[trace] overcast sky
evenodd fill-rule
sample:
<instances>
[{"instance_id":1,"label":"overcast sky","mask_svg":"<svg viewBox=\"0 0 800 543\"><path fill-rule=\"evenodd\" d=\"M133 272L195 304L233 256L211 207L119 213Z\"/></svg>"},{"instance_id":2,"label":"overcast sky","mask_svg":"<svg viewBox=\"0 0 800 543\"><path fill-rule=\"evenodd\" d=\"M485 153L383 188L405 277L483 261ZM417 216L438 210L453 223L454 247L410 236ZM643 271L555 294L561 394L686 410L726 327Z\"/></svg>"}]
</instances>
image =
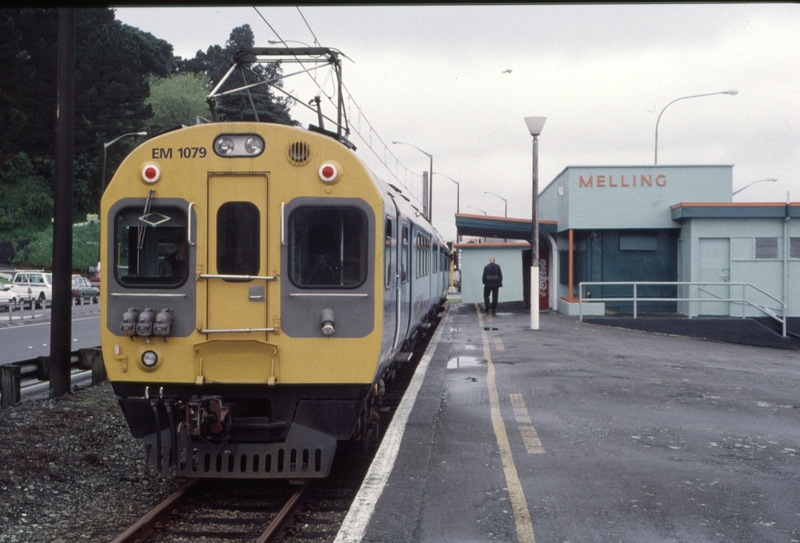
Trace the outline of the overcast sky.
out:
<instances>
[{"instance_id":1,"label":"overcast sky","mask_svg":"<svg viewBox=\"0 0 800 543\"><path fill-rule=\"evenodd\" d=\"M777 178L777 182L761 182L736 195L734 201L785 201L789 190L793 201L800 201L800 5L794 4L582 5L282 7L117 8L117 19L171 43L177 56L190 57L214 44L224 45L234 27L249 23L255 34L257 46L269 46L268 40L292 40L339 49L345 56L342 77L352 99L348 101L356 151L375 173L391 183L394 174L416 194L419 175L428 169L429 158L409 145L392 145L392 141L407 142L433 155L433 170L461 183L460 212L503 216L504 200L483 191L492 191L508 201L508 217L531 218L531 139L523 117L548 117L539 140L539 187L549 184L566 166L654 164L656 121L661 111L676 98L736 89L739 94L710 96L677 101L664 112L658 127L658 164L733 164L733 191L760 179ZM434 225L448 238L455 236L456 185L446 178L434 175ZM315 91L295 78L284 83L307 103ZM292 115L305 123L313 119L296 105Z\"/></svg>"}]
</instances>

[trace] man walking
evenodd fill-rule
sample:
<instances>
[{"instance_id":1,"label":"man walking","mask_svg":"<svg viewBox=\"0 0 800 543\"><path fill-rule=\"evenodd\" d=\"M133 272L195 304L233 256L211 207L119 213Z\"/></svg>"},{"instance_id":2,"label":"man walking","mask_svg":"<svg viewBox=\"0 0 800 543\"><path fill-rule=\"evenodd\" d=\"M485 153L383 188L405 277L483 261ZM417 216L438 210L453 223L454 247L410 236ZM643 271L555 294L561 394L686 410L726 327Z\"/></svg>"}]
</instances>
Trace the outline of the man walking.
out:
<instances>
[{"instance_id":1,"label":"man walking","mask_svg":"<svg viewBox=\"0 0 800 543\"><path fill-rule=\"evenodd\" d=\"M500 266L496 264L494 258L490 258L490 263L486 265L483 271L482 281L484 285L484 295L485 311L487 314L491 312L492 315L496 315L496 309L498 301L499 288L502 287L502 271ZM490 293L491 295L491 306L490 303Z\"/></svg>"}]
</instances>

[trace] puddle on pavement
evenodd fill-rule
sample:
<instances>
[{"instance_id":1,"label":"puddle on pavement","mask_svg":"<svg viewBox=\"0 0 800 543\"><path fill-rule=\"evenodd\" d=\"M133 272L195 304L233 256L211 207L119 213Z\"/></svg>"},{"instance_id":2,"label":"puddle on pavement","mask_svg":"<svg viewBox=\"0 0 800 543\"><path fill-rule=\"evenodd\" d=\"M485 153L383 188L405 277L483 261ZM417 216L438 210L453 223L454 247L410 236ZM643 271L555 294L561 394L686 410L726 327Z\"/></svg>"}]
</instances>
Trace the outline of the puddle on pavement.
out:
<instances>
[{"instance_id":1,"label":"puddle on pavement","mask_svg":"<svg viewBox=\"0 0 800 543\"><path fill-rule=\"evenodd\" d=\"M484 364L484 360L482 358L465 356L461 356L450 359L447 364L447 369L452 369L468 367L476 367Z\"/></svg>"}]
</instances>

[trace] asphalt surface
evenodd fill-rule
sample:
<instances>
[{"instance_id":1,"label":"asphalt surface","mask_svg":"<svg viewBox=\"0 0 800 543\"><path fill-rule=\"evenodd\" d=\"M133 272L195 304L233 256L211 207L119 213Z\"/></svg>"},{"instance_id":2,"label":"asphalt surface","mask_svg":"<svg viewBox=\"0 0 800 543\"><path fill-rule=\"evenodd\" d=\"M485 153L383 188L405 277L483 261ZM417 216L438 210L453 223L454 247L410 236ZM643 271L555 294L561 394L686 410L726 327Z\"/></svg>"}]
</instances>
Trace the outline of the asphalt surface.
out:
<instances>
[{"instance_id":1,"label":"asphalt surface","mask_svg":"<svg viewBox=\"0 0 800 543\"><path fill-rule=\"evenodd\" d=\"M17 310L12 312L0 311L0 365L50 355L50 340L51 330L50 325L51 307L43 309L31 309ZM100 345L100 303L72 306L72 350L96 347Z\"/></svg>"},{"instance_id":2,"label":"asphalt surface","mask_svg":"<svg viewBox=\"0 0 800 543\"><path fill-rule=\"evenodd\" d=\"M579 323L574 318L543 312L538 331L530 331L530 315L519 304L500 304L497 317L480 314L474 305L453 304L441 324L416 400L402 428L390 427L389 432L402 431L397 456L377 497L358 500L350 516L368 519L361 529L346 521L338 541L467 543L491 541L580 542L800 542L800 356L794 351L738 345Z\"/></svg>"}]
</instances>

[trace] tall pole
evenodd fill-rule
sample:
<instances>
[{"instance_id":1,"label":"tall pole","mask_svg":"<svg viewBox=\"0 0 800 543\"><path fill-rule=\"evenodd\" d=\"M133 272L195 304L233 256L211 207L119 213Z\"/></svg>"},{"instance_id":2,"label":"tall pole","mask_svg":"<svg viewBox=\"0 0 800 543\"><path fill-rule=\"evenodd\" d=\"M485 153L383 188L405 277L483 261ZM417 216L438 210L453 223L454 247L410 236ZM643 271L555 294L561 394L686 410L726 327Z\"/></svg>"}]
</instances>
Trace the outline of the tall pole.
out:
<instances>
[{"instance_id":1,"label":"tall pole","mask_svg":"<svg viewBox=\"0 0 800 543\"><path fill-rule=\"evenodd\" d=\"M70 369L72 326L71 272L72 268L72 208L74 144L75 64L75 8L59 8L57 71L58 100L56 146L56 165L53 231L53 274L50 343L50 396L57 397L69 393L71 384Z\"/></svg>"},{"instance_id":2,"label":"tall pole","mask_svg":"<svg viewBox=\"0 0 800 543\"><path fill-rule=\"evenodd\" d=\"M531 330L540 330L539 307L539 233L538 210L538 135L533 135L532 164L532 228L531 281L530 295L531 299Z\"/></svg>"},{"instance_id":3,"label":"tall pole","mask_svg":"<svg viewBox=\"0 0 800 543\"><path fill-rule=\"evenodd\" d=\"M439 173L438 175L444 177L454 183L457 187L457 207L456 214L460 214L460 183L452 178L444 174ZM460 242L460 235L457 235L457 241Z\"/></svg>"},{"instance_id":4,"label":"tall pole","mask_svg":"<svg viewBox=\"0 0 800 543\"><path fill-rule=\"evenodd\" d=\"M428 215L427 219L432 225L432 212L433 204L432 200L433 186L433 156L429 153L412 144L404 142L396 141L392 141L393 144L401 144L408 145L415 148L422 153L429 157L429 175L428 200L429 204Z\"/></svg>"},{"instance_id":5,"label":"tall pole","mask_svg":"<svg viewBox=\"0 0 800 543\"><path fill-rule=\"evenodd\" d=\"M657 165L658 141L658 128L661 117L666 109L672 104L678 101L691 98L703 97L707 96L724 94L729 95L734 95L738 94L738 90L733 90L695 95L687 96L678 98L672 101L665 106L660 113L657 119L655 130L655 145L654 164Z\"/></svg>"},{"instance_id":6,"label":"tall pole","mask_svg":"<svg viewBox=\"0 0 800 543\"><path fill-rule=\"evenodd\" d=\"M532 211L531 254L530 295L531 313L531 330L539 330L539 235L538 212L538 139L547 117L526 117L525 122L533 139L532 162Z\"/></svg>"}]
</instances>

